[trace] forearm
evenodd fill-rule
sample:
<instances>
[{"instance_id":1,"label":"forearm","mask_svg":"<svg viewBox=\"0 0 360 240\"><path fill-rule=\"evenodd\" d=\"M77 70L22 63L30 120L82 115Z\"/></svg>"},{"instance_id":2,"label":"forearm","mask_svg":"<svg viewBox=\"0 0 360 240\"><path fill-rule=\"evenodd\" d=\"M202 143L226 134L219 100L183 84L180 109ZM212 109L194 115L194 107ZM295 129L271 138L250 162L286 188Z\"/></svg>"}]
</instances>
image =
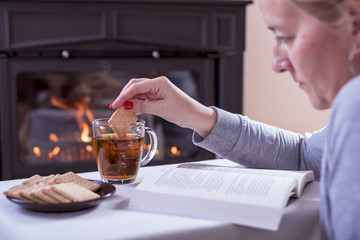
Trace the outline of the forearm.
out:
<instances>
[{"instance_id":1,"label":"forearm","mask_svg":"<svg viewBox=\"0 0 360 240\"><path fill-rule=\"evenodd\" d=\"M319 178L320 172L321 146L317 150L310 144L306 144L310 141L317 142L311 137L304 137L300 134L284 130L251 120L249 118L217 109L218 113L218 119L213 129L207 138L203 139L194 134L194 143L215 153L223 157L249 167L299 170L297 169L308 169L315 170L315 175ZM315 139L320 139L316 135Z\"/></svg>"}]
</instances>

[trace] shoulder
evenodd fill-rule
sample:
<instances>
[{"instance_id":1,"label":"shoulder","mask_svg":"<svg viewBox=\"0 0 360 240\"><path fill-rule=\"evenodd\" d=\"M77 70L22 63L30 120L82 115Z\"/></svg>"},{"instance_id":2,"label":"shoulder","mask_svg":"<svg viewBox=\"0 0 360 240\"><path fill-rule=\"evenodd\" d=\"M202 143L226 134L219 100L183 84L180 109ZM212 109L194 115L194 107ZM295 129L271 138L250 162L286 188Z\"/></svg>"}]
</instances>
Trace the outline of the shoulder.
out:
<instances>
[{"instance_id":1,"label":"shoulder","mask_svg":"<svg viewBox=\"0 0 360 240\"><path fill-rule=\"evenodd\" d=\"M340 90L334 101L332 108L335 108L342 105L347 105L349 104L350 106L355 104L355 105L359 104L360 100L360 74L345 84Z\"/></svg>"},{"instance_id":2,"label":"shoulder","mask_svg":"<svg viewBox=\"0 0 360 240\"><path fill-rule=\"evenodd\" d=\"M360 87L360 75L351 80L346 84L341 89L335 99L332 106L332 111L329 124L332 132L337 134L340 132L346 132L349 134L360 134Z\"/></svg>"},{"instance_id":3,"label":"shoulder","mask_svg":"<svg viewBox=\"0 0 360 240\"><path fill-rule=\"evenodd\" d=\"M333 103L332 107L333 111L337 111L340 110L345 111L349 108L357 107L355 108L359 109L360 105L360 75L351 80L343 86L337 95Z\"/></svg>"}]
</instances>

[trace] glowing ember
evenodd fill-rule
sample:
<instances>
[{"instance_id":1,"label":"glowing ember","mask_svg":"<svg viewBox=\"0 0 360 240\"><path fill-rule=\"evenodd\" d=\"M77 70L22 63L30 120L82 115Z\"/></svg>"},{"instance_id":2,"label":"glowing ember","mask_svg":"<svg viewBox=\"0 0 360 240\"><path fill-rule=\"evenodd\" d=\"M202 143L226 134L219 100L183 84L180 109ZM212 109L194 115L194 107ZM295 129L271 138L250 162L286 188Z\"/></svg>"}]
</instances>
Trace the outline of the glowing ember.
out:
<instances>
[{"instance_id":1,"label":"glowing ember","mask_svg":"<svg viewBox=\"0 0 360 240\"><path fill-rule=\"evenodd\" d=\"M41 152L39 147L34 147L33 150L34 154L38 157L40 157L41 156Z\"/></svg>"},{"instance_id":2,"label":"glowing ember","mask_svg":"<svg viewBox=\"0 0 360 240\"><path fill-rule=\"evenodd\" d=\"M56 146L58 147L56 147L48 154L48 158L51 158L57 155L60 151L60 147Z\"/></svg>"},{"instance_id":3,"label":"glowing ember","mask_svg":"<svg viewBox=\"0 0 360 240\"><path fill-rule=\"evenodd\" d=\"M50 141L58 143L56 142L59 142L59 140L56 134L54 133L50 133L49 136Z\"/></svg>"},{"instance_id":4,"label":"glowing ember","mask_svg":"<svg viewBox=\"0 0 360 240\"><path fill-rule=\"evenodd\" d=\"M91 145L87 145L86 148L86 149L88 152L92 152L93 150L92 146Z\"/></svg>"},{"instance_id":5,"label":"glowing ember","mask_svg":"<svg viewBox=\"0 0 360 240\"><path fill-rule=\"evenodd\" d=\"M146 145L145 143L144 147L148 152L150 149L151 144L150 146L150 144ZM160 150L156 149L155 155L159 155L159 151Z\"/></svg>"},{"instance_id":6,"label":"glowing ember","mask_svg":"<svg viewBox=\"0 0 360 240\"><path fill-rule=\"evenodd\" d=\"M176 146L173 146L173 148L172 146L170 150L172 155L176 156L180 156L181 152L178 150Z\"/></svg>"}]
</instances>

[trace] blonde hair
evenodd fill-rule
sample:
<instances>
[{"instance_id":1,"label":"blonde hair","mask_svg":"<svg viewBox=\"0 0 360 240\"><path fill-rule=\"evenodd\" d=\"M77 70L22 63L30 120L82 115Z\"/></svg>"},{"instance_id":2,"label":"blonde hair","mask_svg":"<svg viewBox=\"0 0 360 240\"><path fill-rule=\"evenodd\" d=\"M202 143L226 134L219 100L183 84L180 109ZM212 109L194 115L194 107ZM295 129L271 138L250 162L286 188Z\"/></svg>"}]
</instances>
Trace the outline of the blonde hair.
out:
<instances>
[{"instance_id":1,"label":"blonde hair","mask_svg":"<svg viewBox=\"0 0 360 240\"><path fill-rule=\"evenodd\" d=\"M307 12L320 20L320 21L331 24L335 24L336 23L341 19L344 8L345 9L347 1L349 0L293 0L294 3L301 8Z\"/></svg>"}]
</instances>

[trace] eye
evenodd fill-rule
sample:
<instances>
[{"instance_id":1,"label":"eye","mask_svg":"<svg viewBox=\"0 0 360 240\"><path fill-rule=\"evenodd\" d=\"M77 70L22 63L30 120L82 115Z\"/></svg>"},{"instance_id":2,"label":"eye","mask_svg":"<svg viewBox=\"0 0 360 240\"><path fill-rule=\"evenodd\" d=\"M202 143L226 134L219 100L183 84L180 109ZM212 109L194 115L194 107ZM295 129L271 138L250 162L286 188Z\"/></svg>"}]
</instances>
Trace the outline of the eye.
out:
<instances>
[{"instance_id":1,"label":"eye","mask_svg":"<svg viewBox=\"0 0 360 240\"><path fill-rule=\"evenodd\" d=\"M289 38L290 37L282 36L276 36L277 41L284 43L288 42Z\"/></svg>"},{"instance_id":2,"label":"eye","mask_svg":"<svg viewBox=\"0 0 360 240\"><path fill-rule=\"evenodd\" d=\"M295 37L295 36L290 35L292 36L287 35L283 36L284 35L278 35L280 36L276 36L276 42L279 44L289 45L293 45L296 38Z\"/></svg>"}]
</instances>

